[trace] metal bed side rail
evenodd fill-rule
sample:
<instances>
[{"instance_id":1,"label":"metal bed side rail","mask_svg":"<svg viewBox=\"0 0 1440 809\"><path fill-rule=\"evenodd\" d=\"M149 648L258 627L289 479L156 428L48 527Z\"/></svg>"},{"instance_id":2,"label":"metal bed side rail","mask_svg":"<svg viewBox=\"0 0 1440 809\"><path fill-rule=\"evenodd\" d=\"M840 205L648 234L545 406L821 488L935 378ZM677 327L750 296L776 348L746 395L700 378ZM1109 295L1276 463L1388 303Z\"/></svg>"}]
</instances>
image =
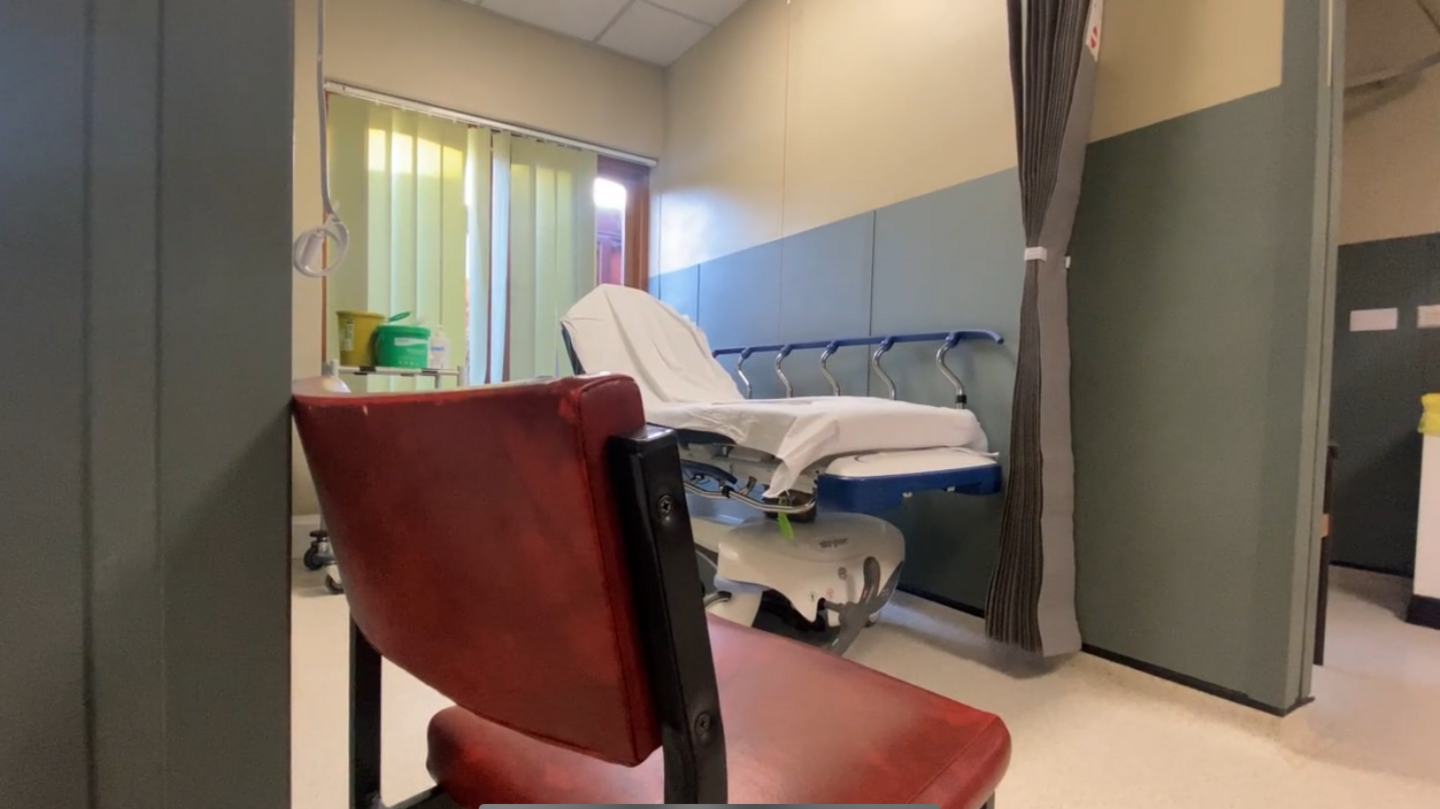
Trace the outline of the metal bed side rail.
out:
<instances>
[{"instance_id":1,"label":"metal bed side rail","mask_svg":"<svg viewBox=\"0 0 1440 809\"><path fill-rule=\"evenodd\" d=\"M842 347L875 346L869 364L887 386L889 399L897 399L896 386L883 367L880 359L896 345L904 343L940 342L935 357L936 367L955 391L955 406L965 408L968 398L959 377L946 363L947 353L960 343L970 341L1003 344L1005 339L995 331L968 329L960 330L893 335L869 336L725 348L712 351L714 357L737 355L735 370L743 385L746 398L750 398L753 387L744 370L744 362L756 354L775 353L774 370L784 388L787 399L794 396L793 386L783 369L784 360L796 350L824 349L819 359L821 373L831 387L832 395L841 396L840 385L828 369L828 360Z\"/></svg>"}]
</instances>

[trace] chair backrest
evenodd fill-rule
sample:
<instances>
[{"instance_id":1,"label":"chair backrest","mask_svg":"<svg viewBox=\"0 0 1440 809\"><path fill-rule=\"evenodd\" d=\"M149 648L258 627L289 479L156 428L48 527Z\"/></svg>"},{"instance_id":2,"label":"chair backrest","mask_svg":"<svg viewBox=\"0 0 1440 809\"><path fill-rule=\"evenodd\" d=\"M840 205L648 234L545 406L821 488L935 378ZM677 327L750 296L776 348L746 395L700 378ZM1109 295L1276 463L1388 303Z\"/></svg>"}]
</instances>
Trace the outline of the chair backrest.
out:
<instances>
[{"instance_id":1,"label":"chair backrest","mask_svg":"<svg viewBox=\"0 0 1440 809\"><path fill-rule=\"evenodd\" d=\"M381 654L481 718L625 766L643 762L662 742L627 565L616 496L606 468L606 440L645 427L636 385L622 377L595 377L416 394L295 396L295 419L332 535L354 622Z\"/></svg>"},{"instance_id":2,"label":"chair backrest","mask_svg":"<svg viewBox=\"0 0 1440 809\"><path fill-rule=\"evenodd\" d=\"M636 380L646 405L738 401L745 399L725 368L713 357L705 333L671 307L643 291L612 285L601 285L586 295L567 312L562 322L571 351L586 373L603 372L624 374Z\"/></svg>"}]
</instances>

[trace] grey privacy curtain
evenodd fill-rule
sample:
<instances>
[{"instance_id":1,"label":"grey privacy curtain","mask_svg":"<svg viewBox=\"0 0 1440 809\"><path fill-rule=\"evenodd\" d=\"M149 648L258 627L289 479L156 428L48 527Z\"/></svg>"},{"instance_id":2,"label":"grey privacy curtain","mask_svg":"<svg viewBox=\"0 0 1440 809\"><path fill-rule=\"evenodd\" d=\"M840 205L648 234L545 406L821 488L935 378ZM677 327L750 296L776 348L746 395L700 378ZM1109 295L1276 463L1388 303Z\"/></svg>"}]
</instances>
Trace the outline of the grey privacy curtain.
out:
<instances>
[{"instance_id":1,"label":"grey privacy curtain","mask_svg":"<svg viewBox=\"0 0 1440 809\"><path fill-rule=\"evenodd\" d=\"M1079 198L1084 157L1090 129L1103 0L1009 0L1011 72L1014 92L1022 206L1027 244L1018 361L1013 400L1009 474L1005 495L999 559L986 604L987 633L991 638L1048 656L1078 651L1081 645L1074 604L1073 467L1069 378L1070 372L1066 257Z\"/></svg>"}]
</instances>

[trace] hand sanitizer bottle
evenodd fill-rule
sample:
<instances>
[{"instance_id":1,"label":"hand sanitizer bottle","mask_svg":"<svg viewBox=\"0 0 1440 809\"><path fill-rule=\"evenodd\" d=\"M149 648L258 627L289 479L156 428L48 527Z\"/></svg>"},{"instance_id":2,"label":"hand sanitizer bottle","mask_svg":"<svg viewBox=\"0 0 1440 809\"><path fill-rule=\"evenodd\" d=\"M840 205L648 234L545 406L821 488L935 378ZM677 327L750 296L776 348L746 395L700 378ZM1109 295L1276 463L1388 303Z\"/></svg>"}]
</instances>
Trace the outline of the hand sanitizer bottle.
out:
<instances>
[{"instance_id":1,"label":"hand sanitizer bottle","mask_svg":"<svg viewBox=\"0 0 1440 809\"><path fill-rule=\"evenodd\" d=\"M431 329L428 367L433 370L443 370L449 368L448 357L448 340L440 327L437 326Z\"/></svg>"}]
</instances>

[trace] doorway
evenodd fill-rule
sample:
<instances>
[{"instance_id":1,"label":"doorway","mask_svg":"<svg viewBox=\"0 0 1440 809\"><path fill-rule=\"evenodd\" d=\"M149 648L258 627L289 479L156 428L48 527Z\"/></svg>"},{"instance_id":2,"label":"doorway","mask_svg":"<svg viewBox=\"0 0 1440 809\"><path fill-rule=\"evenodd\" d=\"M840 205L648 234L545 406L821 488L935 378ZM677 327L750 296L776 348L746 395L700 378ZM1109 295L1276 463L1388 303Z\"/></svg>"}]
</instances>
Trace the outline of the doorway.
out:
<instances>
[{"instance_id":1,"label":"doorway","mask_svg":"<svg viewBox=\"0 0 1440 809\"><path fill-rule=\"evenodd\" d=\"M1349 677L1368 677L1403 688L1435 689L1433 697L1440 701L1440 654L1440 632L1406 624L1421 586L1416 580L1417 519L1421 500L1422 437L1417 430L1422 394L1440 389L1440 324L1428 314L1440 306L1440 195L1440 142L1433 137L1440 120L1440 3L1436 0L1375 0L1349 3L1345 19L1343 148L1329 428L1331 443L1326 499L1327 526L1316 641L1317 689L1341 687Z\"/></svg>"}]
</instances>

